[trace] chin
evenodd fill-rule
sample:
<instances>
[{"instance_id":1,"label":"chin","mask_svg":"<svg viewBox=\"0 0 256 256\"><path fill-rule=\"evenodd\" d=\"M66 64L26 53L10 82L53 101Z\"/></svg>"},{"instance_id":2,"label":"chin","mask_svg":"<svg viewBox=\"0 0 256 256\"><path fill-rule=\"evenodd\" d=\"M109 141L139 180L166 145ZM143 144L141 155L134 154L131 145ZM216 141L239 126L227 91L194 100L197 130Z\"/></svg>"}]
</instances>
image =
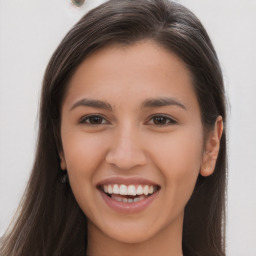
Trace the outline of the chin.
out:
<instances>
[{"instance_id":1,"label":"chin","mask_svg":"<svg viewBox=\"0 0 256 256\"><path fill-rule=\"evenodd\" d=\"M136 244L143 243L151 239L154 235L150 233L147 231L142 232L138 231L135 229L130 228L130 229L127 233L126 231L120 232L113 234L114 233L109 234L109 237L114 240L120 243L132 244Z\"/></svg>"}]
</instances>

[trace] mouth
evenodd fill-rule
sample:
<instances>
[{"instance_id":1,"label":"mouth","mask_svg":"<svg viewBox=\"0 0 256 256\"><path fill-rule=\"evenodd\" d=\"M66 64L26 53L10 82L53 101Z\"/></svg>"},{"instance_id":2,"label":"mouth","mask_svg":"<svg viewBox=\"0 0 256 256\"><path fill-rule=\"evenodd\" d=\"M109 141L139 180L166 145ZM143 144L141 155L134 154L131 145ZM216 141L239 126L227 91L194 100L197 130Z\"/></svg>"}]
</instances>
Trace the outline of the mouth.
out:
<instances>
[{"instance_id":1,"label":"mouth","mask_svg":"<svg viewBox=\"0 0 256 256\"><path fill-rule=\"evenodd\" d=\"M98 186L99 190L114 201L123 203L128 204L136 203L144 200L152 196L157 193L160 189L161 188L157 185L143 184L139 184L135 185L133 184L128 185L122 184L103 184L105 185L100 185Z\"/></svg>"}]
</instances>

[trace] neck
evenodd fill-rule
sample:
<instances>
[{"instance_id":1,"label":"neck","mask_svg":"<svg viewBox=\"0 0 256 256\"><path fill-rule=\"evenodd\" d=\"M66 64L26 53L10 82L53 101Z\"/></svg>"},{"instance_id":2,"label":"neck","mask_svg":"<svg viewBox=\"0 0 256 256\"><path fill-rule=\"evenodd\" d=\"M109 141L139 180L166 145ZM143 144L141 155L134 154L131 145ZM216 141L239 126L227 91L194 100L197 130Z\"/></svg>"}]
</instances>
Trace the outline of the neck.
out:
<instances>
[{"instance_id":1,"label":"neck","mask_svg":"<svg viewBox=\"0 0 256 256\"><path fill-rule=\"evenodd\" d=\"M90 256L130 256L153 256L158 255L169 256L182 256L182 235L183 217L177 220L173 223L161 230L151 238L145 241L136 243L127 243L120 241L115 240L111 238L105 234L95 227L92 223L88 223L88 246L87 255Z\"/></svg>"}]
</instances>

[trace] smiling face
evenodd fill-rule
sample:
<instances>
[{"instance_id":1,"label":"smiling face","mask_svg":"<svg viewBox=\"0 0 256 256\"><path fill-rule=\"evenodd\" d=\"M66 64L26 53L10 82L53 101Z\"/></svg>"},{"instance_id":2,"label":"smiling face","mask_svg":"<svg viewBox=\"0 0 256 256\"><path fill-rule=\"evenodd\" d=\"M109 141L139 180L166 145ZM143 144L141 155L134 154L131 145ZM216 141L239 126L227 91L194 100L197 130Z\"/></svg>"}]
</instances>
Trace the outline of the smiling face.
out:
<instances>
[{"instance_id":1,"label":"smiling face","mask_svg":"<svg viewBox=\"0 0 256 256\"><path fill-rule=\"evenodd\" d=\"M68 90L62 106L61 135L63 151L60 155L62 169L67 169L72 190L79 205L88 218L88 234L109 238L118 241L132 243L145 241L159 235L174 232L176 236L181 236L184 207L192 194L204 157L203 127L201 122L199 105L193 89L190 73L182 62L175 55L151 41L144 41L128 46L113 45L97 51L83 61L75 73L70 82Z\"/></svg>"}]
</instances>

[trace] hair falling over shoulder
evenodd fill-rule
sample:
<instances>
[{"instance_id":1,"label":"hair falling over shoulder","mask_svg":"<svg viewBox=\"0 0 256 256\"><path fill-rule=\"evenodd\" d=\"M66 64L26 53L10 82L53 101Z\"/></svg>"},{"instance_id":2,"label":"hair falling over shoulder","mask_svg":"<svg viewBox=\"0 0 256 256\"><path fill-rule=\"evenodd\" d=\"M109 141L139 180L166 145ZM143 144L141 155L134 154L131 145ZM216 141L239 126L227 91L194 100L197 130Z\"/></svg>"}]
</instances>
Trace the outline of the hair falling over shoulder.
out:
<instances>
[{"instance_id":1,"label":"hair falling over shoulder","mask_svg":"<svg viewBox=\"0 0 256 256\"><path fill-rule=\"evenodd\" d=\"M81 62L90 54L107 45L115 43L128 45L144 39L151 39L177 55L186 65L192 74L194 87L201 111L202 122L206 132L214 126L217 117L221 114L225 127L226 117L226 111L225 94L222 75L218 59L212 44L204 28L198 19L187 9L181 5L167 0L110 0L89 12L69 31L54 53L46 69L42 89L39 122L39 130L35 160L30 179L14 220L1 241L0 254L4 256L23 256L28 255L39 256L51 256L86 255L87 245L87 219L75 200L69 183L61 183L63 172L60 167L59 151L61 147L60 132L60 108L70 79ZM199 176L193 193L185 209L183 232L183 252L185 256L225 256L225 209L226 187L226 139L225 128L221 140L220 150L214 174L208 177Z\"/></svg>"}]
</instances>

